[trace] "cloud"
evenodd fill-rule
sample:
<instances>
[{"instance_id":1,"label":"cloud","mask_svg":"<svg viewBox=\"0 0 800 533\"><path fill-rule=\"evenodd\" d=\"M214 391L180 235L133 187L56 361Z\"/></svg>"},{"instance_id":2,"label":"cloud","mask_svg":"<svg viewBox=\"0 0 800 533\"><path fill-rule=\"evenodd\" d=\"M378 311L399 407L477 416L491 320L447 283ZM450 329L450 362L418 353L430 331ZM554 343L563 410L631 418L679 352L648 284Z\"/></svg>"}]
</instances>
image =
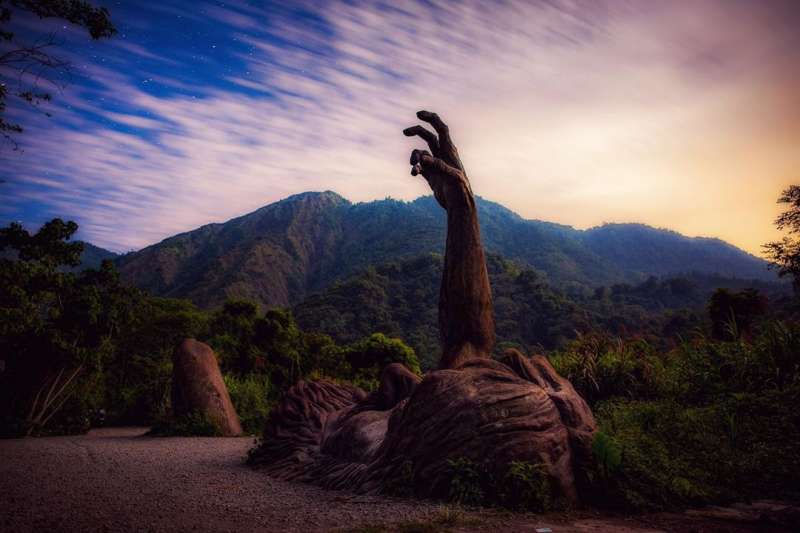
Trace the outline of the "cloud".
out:
<instances>
[{"instance_id":1,"label":"cloud","mask_svg":"<svg viewBox=\"0 0 800 533\"><path fill-rule=\"evenodd\" d=\"M184 12L189 25L211 19L231 41L218 43L227 57L187 64L188 50L176 50L173 56L136 43L136 33L128 32L127 54L166 62L156 73L132 63L128 70L88 61L81 71L92 82L79 83L57 99L56 120L27 115L26 154L9 156L10 185L18 215L45 212L78 219L85 239L116 250L136 249L175 233L236 216L296 192L332 189L355 201L389 197L409 199L429 192L422 181L408 175L407 153L420 142L404 138L399 131L416 122L413 112L424 107L439 112L450 124L476 192L511 207L521 214L585 227L607 221L642 221L694 234L715 234L754 251L769 231L773 201L800 161L789 140L798 136L800 64L792 3L711 2L637 3L575 1L509 2L406 2L308 3L258 10L248 5L209 6L191 10L173 4L160 7L161 17ZM214 64L218 82L191 83L191 70Z\"/></svg>"}]
</instances>

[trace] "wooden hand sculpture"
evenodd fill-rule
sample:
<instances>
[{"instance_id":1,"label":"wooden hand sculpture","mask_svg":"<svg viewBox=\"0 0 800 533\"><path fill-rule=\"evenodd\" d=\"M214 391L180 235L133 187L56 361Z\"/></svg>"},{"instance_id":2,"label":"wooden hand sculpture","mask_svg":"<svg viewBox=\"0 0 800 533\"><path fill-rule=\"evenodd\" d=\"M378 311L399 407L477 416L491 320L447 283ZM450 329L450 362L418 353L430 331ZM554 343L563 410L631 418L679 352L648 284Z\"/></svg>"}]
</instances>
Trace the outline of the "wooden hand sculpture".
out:
<instances>
[{"instance_id":1,"label":"wooden hand sculpture","mask_svg":"<svg viewBox=\"0 0 800 533\"><path fill-rule=\"evenodd\" d=\"M398 363L387 366L382 372L379 389L369 394L354 386L326 381L302 381L291 387L270 414L265 426L262 444L248 460L280 479L311 481L329 489L345 489L367 494L392 493L401 487L418 497L442 499L452 494L452 457L473 460L490 479L505 479L515 463L544 466L554 496L575 500L592 458L591 446L596 425L589 408L569 382L558 375L544 356L528 358L517 352L508 353L503 362L489 358L495 339L491 294L473 194L446 125L433 113L422 111L416 115L433 126L435 134L418 125L403 131L408 136L418 135L427 142L431 152L415 150L411 154L412 175L423 174L440 205L446 210L448 223L445 260L439 303L439 325L443 351L438 370L431 370L420 378Z\"/></svg>"},{"instance_id":2,"label":"wooden hand sculpture","mask_svg":"<svg viewBox=\"0 0 800 533\"><path fill-rule=\"evenodd\" d=\"M429 184L437 201L447 212L448 225L444 269L440 291L439 310L439 326L442 350L439 368L455 368L471 358L489 357L495 341L495 334L491 293L474 197L465 171L449 133L449 127L434 113L419 110L416 117L432 125L436 134L419 125L406 128L403 133L407 136L417 135L427 142L431 152L414 149L411 154L412 175L421 174Z\"/></svg>"}]
</instances>

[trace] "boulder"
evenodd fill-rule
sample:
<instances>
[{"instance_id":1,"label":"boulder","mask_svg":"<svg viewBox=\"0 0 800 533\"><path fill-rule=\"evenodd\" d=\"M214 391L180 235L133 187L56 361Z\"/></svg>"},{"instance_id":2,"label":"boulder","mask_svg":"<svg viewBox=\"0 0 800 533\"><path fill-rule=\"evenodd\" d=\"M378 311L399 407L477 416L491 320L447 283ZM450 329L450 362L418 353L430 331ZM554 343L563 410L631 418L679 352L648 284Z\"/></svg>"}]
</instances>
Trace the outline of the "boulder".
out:
<instances>
[{"instance_id":1,"label":"boulder","mask_svg":"<svg viewBox=\"0 0 800 533\"><path fill-rule=\"evenodd\" d=\"M215 354L209 346L193 339L184 339L173 353L172 406L174 416L181 416L196 412L203 412L217 422L224 436L237 436L242 434L242 427L225 385Z\"/></svg>"}]
</instances>

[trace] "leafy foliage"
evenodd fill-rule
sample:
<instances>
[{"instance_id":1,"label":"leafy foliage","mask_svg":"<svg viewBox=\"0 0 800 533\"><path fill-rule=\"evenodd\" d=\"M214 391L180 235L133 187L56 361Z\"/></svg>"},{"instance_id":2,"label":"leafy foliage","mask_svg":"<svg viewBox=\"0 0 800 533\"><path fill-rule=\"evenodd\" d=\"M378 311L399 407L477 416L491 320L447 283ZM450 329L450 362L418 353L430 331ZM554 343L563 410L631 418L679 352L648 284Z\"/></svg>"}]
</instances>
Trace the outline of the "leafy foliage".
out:
<instances>
[{"instance_id":1,"label":"leafy foliage","mask_svg":"<svg viewBox=\"0 0 800 533\"><path fill-rule=\"evenodd\" d=\"M455 503L468 506L497 505L520 511L545 512L554 508L553 489L550 477L544 465L518 461L514 461L505 466L499 474L495 471L495 466L487 463L477 463L467 457L456 457L448 460L450 475L449 500Z\"/></svg>"},{"instance_id":2,"label":"leafy foliage","mask_svg":"<svg viewBox=\"0 0 800 533\"><path fill-rule=\"evenodd\" d=\"M778 200L778 204L786 204L788 208L776 218L775 223L778 230L784 231L788 234L780 241L771 242L764 245L765 252L772 262L772 266L777 268L780 276L788 276L792 278L793 286L796 293L800 293L800 240L798 236L800 232L800 185L791 185L784 190Z\"/></svg>"},{"instance_id":3,"label":"leafy foliage","mask_svg":"<svg viewBox=\"0 0 800 533\"><path fill-rule=\"evenodd\" d=\"M451 477L450 480L449 499L458 504L475 506L480 505L484 502L485 497L483 487L485 480L483 479L484 475L480 466L468 458L463 457L453 458L448 460L448 465Z\"/></svg>"},{"instance_id":4,"label":"leafy foliage","mask_svg":"<svg viewBox=\"0 0 800 533\"><path fill-rule=\"evenodd\" d=\"M687 336L693 329L704 326L704 308L714 287L738 288L747 285L724 278L700 275L662 280L651 278L636 286L622 284L585 291L577 289L572 293L552 287L542 273L490 253L487 258L493 294L499 353L508 347L516 347L528 352L563 348L574 340L598 330L628 337L636 335L658 349L673 346L680 335ZM419 356L424 370L437 367L439 352L437 313L438 288L441 275L442 257L435 254L427 254L407 260L369 267L361 273L307 298L292 309L301 327L329 335L337 342L350 343L376 330L406 340Z\"/></svg>"},{"instance_id":5,"label":"leafy foliage","mask_svg":"<svg viewBox=\"0 0 800 533\"><path fill-rule=\"evenodd\" d=\"M186 415L178 417L166 417L155 424L148 433L149 436L166 437L184 436L185 437L217 437L223 435L218 422L214 418L203 412L193 412Z\"/></svg>"},{"instance_id":6,"label":"leafy foliage","mask_svg":"<svg viewBox=\"0 0 800 533\"><path fill-rule=\"evenodd\" d=\"M569 380L587 401L591 403L614 397L650 397L657 392L659 374L663 373L663 362L652 347L645 341L641 340L624 341L620 338L601 333L592 333L587 335L581 335L562 350L551 354L551 361L558 372Z\"/></svg>"},{"instance_id":7,"label":"leafy foliage","mask_svg":"<svg viewBox=\"0 0 800 533\"><path fill-rule=\"evenodd\" d=\"M152 297L122 284L112 263L106 260L98 270L68 271L64 267L78 265L83 244L70 241L78 225L54 219L32 235L15 223L0 231L0 327L0 417L3 434L85 431L102 410L108 423L148 424L168 419L173 350L183 338L193 337L210 343L218 355L234 401L247 431L258 432L270 405L289 385L304 377L324 376L375 388L382 367L390 362L400 362L419 373L419 363L413 350L398 339L379 334L368 335L348 345L337 345L329 336L301 330L288 310L270 309L263 313L252 303L233 299L214 312L201 311L185 300Z\"/></svg>"},{"instance_id":8,"label":"leafy foliage","mask_svg":"<svg viewBox=\"0 0 800 533\"><path fill-rule=\"evenodd\" d=\"M245 433L251 435L261 434L270 406L270 384L267 376L250 375L242 378L238 378L230 374L224 375L224 381Z\"/></svg>"},{"instance_id":9,"label":"leafy foliage","mask_svg":"<svg viewBox=\"0 0 800 533\"><path fill-rule=\"evenodd\" d=\"M519 461L514 461L509 466L501 483L502 491L500 496L502 504L512 509L539 512L545 512L551 509L553 504L552 499L553 488L547 471L543 465Z\"/></svg>"},{"instance_id":10,"label":"leafy foliage","mask_svg":"<svg viewBox=\"0 0 800 533\"><path fill-rule=\"evenodd\" d=\"M751 339L735 338L720 340L700 335L663 354L641 349L640 341L627 342L617 339L591 340L588 353L586 343L577 343L553 358L555 367L570 379L593 407L601 428L594 441L595 470L591 477L603 488L590 493L604 496L599 503L638 508L668 508L750 497L781 497L800 493L800 461L795 460L800 452L800 419L794 407L800 393L799 326L770 321L754 331Z\"/></svg>"},{"instance_id":11,"label":"leafy foliage","mask_svg":"<svg viewBox=\"0 0 800 533\"><path fill-rule=\"evenodd\" d=\"M0 0L0 43L4 44L3 51L0 55L0 68L15 74L2 76L0 83L0 136L16 145L12 136L23 132L22 126L14 122L8 122L4 117L8 96L14 96L23 103L37 105L51 100L51 94L38 86L42 79L56 85L57 79L71 64L53 55L50 51L55 45L52 37L44 42L29 43L20 41L12 30L13 15L17 10L31 13L40 19L49 18L57 18L86 29L92 39L111 38L116 32L107 9L103 7L96 7L84 0ZM5 81L17 80L17 87L10 91Z\"/></svg>"},{"instance_id":12,"label":"leafy foliage","mask_svg":"<svg viewBox=\"0 0 800 533\"><path fill-rule=\"evenodd\" d=\"M767 301L765 297L753 289L746 289L737 293L724 289L717 289L712 295L708 306L712 327L712 335L719 339L736 339L749 331L757 320L767 312Z\"/></svg>"},{"instance_id":13,"label":"leafy foliage","mask_svg":"<svg viewBox=\"0 0 800 533\"><path fill-rule=\"evenodd\" d=\"M599 471L600 478L607 481L611 476L617 472L622 462L622 455L620 446L611 436L599 430L595 435L592 442L592 451L594 459Z\"/></svg>"},{"instance_id":14,"label":"leafy foliage","mask_svg":"<svg viewBox=\"0 0 800 533\"><path fill-rule=\"evenodd\" d=\"M88 271L79 276L57 270L61 264L73 265L77 263L81 250L81 244L67 242L78 226L56 219L44 225L34 236L15 224L0 231L0 248L14 250L19 260L0 259L0 351L3 355L5 369L0 377L3 381L1 415L8 425L29 433L39 430L62 409L74 411L77 407L68 403L78 401L76 394L82 381L95 379L113 351L112 339L131 310L129 296L137 291L121 285L112 264L106 261L99 270ZM92 402L81 401L87 411L97 406ZM75 415L88 420L88 413Z\"/></svg>"}]
</instances>

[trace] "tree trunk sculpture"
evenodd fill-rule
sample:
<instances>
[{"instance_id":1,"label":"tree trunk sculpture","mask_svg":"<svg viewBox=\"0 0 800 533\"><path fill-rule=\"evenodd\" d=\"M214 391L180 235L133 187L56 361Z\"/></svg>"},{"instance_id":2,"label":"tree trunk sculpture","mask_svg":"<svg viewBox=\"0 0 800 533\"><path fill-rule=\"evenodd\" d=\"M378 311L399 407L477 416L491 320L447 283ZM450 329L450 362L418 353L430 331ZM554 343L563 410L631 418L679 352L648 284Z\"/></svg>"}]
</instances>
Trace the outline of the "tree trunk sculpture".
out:
<instances>
[{"instance_id":1,"label":"tree trunk sculpture","mask_svg":"<svg viewBox=\"0 0 800 533\"><path fill-rule=\"evenodd\" d=\"M436 134L419 125L404 129L405 136L417 135L427 142L431 152L413 149L411 156L412 175L420 174L427 180L438 202L447 212L447 235L444 268L440 291L439 312L439 326L442 348L439 368L455 368L471 358L488 357L494 345L495 337L491 293L474 197L465 171L449 133L449 128L435 113L421 111L416 114L419 119L431 124Z\"/></svg>"},{"instance_id":2,"label":"tree trunk sculpture","mask_svg":"<svg viewBox=\"0 0 800 533\"><path fill-rule=\"evenodd\" d=\"M495 339L491 295L474 198L468 180L446 125L433 113L421 111L416 116L432 125L438 136L419 125L404 130L404 135L423 137L432 152L414 150L411 155L412 175L423 174L440 205L447 211L448 229L445 262L440 294L439 319L442 353L439 368L420 378L401 365L392 363L383 370L378 390L368 394L358 388L325 381L299 382L289 390L267 419L261 445L250 454L250 462L276 477L315 483L331 489L345 489L363 493L403 493L419 497L448 498L454 492L454 464L470 464L481 476L482 488L497 495L513 493L519 489L497 486L513 476L512 469L528 464L529 472L543 472L553 496L576 500L587 462L591 459L591 444L596 425L590 409L568 381L558 375L544 356L526 357L517 351L509 351L500 362L490 356Z\"/></svg>"}]
</instances>

